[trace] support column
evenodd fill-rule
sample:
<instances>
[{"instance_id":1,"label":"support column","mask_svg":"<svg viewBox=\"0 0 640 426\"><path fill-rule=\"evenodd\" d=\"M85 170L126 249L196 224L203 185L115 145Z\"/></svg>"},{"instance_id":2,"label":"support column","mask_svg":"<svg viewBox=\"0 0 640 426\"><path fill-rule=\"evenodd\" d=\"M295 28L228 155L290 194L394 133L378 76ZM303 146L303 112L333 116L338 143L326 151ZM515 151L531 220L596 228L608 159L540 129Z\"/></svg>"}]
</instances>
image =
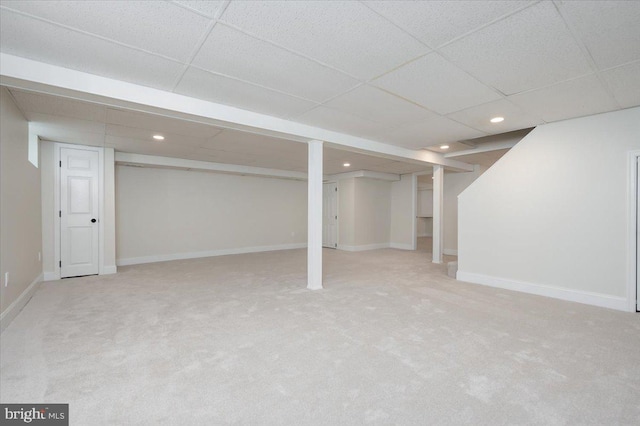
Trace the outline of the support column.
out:
<instances>
[{"instance_id":1,"label":"support column","mask_svg":"<svg viewBox=\"0 0 640 426\"><path fill-rule=\"evenodd\" d=\"M308 271L308 283L307 288L313 290L322 289L322 240L323 176L323 141L308 141Z\"/></svg>"},{"instance_id":2,"label":"support column","mask_svg":"<svg viewBox=\"0 0 640 426\"><path fill-rule=\"evenodd\" d=\"M433 251L433 263L443 263L443 192L444 170L442 166L434 165L433 174Z\"/></svg>"}]
</instances>

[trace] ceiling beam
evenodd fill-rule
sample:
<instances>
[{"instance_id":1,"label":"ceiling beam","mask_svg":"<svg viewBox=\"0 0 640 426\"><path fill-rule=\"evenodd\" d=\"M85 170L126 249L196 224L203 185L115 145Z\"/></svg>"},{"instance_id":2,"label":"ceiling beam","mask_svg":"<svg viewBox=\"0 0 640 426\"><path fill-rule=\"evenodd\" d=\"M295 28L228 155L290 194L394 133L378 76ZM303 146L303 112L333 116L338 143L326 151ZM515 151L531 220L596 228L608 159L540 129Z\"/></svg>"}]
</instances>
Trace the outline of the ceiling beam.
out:
<instances>
[{"instance_id":1,"label":"ceiling beam","mask_svg":"<svg viewBox=\"0 0 640 426\"><path fill-rule=\"evenodd\" d=\"M119 152L115 152L115 162L124 165L144 166L190 170L206 171L231 174L278 178L300 180L307 180L307 173L247 166L182 159L167 157L138 154Z\"/></svg>"},{"instance_id":2,"label":"ceiling beam","mask_svg":"<svg viewBox=\"0 0 640 426\"><path fill-rule=\"evenodd\" d=\"M489 152L500 150L513 148L521 139L513 139L513 140L497 142L491 142L479 145L475 148L458 151L453 152L445 154L445 158L450 158L468 155L480 153Z\"/></svg>"},{"instance_id":3,"label":"ceiling beam","mask_svg":"<svg viewBox=\"0 0 640 426\"><path fill-rule=\"evenodd\" d=\"M314 140L324 141L338 148L403 161L420 164L439 165L454 171L473 171L472 165L456 160L446 158L441 154L425 150L414 150L333 131L271 116L147 87L43 63L0 52L0 83L10 87L41 92L86 101L109 105L211 124L303 142Z\"/></svg>"}]
</instances>

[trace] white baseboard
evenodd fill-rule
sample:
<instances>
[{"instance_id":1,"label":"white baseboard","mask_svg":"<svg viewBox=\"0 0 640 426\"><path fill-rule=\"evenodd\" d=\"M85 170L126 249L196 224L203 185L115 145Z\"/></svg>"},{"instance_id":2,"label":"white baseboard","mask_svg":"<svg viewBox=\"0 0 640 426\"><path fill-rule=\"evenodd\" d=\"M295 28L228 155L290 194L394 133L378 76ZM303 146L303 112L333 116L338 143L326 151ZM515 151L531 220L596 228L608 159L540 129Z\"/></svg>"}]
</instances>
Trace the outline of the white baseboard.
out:
<instances>
[{"instance_id":1,"label":"white baseboard","mask_svg":"<svg viewBox=\"0 0 640 426\"><path fill-rule=\"evenodd\" d=\"M414 250L414 249L413 245L409 244L397 243L391 243L390 242L389 247L395 249L410 250Z\"/></svg>"},{"instance_id":2,"label":"white baseboard","mask_svg":"<svg viewBox=\"0 0 640 426\"><path fill-rule=\"evenodd\" d=\"M105 275L118 273L117 272L117 266L115 265L111 265L109 266L105 266L103 267L103 271L101 275Z\"/></svg>"},{"instance_id":3,"label":"white baseboard","mask_svg":"<svg viewBox=\"0 0 640 426\"><path fill-rule=\"evenodd\" d=\"M456 279L461 281L527 293L574 302L602 307L623 311L629 311L629 303L626 298L576 290L562 288L519 281L511 280L462 271L458 270Z\"/></svg>"},{"instance_id":4,"label":"white baseboard","mask_svg":"<svg viewBox=\"0 0 640 426\"><path fill-rule=\"evenodd\" d=\"M346 251L352 251L354 252L359 251L363 251L379 249L389 248L391 244L387 243L378 243L376 244L363 245L355 246L340 245L339 244L338 249Z\"/></svg>"},{"instance_id":5,"label":"white baseboard","mask_svg":"<svg viewBox=\"0 0 640 426\"><path fill-rule=\"evenodd\" d=\"M456 249L449 249L445 248L443 251L443 254L446 255L458 256L458 250Z\"/></svg>"},{"instance_id":6,"label":"white baseboard","mask_svg":"<svg viewBox=\"0 0 640 426\"><path fill-rule=\"evenodd\" d=\"M18 314L31 298L36 291L43 280L44 275L42 272L20 295L16 300L9 305L5 311L0 314L0 333L3 332Z\"/></svg>"},{"instance_id":7,"label":"white baseboard","mask_svg":"<svg viewBox=\"0 0 640 426\"><path fill-rule=\"evenodd\" d=\"M51 281L60 280L60 275L56 272L45 271L43 274L44 274L44 281Z\"/></svg>"},{"instance_id":8,"label":"white baseboard","mask_svg":"<svg viewBox=\"0 0 640 426\"><path fill-rule=\"evenodd\" d=\"M123 266L139 264L152 263L165 261L189 259L218 256L273 251L295 249L304 248L308 245L305 243L294 243L292 244L287 244L268 246L247 247L206 251L181 253L161 255L145 256L141 257L118 259L116 261L116 266Z\"/></svg>"}]
</instances>

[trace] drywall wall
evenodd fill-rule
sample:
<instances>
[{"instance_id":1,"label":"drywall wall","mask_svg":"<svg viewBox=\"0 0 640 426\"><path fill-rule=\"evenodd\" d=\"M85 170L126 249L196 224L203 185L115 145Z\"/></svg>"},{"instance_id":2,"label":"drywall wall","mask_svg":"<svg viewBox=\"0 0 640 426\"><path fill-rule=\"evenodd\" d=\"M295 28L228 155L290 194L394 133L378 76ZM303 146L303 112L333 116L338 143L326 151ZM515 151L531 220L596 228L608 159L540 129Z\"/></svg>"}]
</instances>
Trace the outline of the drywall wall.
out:
<instances>
[{"instance_id":1,"label":"drywall wall","mask_svg":"<svg viewBox=\"0 0 640 426\"><path fill-rule=\"evenodd\" d=\"M306 246L307 236L307 183L302 181L243 176L171 169L133 167L116 165L116 217L117 263L122 265L155 261L275 249L282 249Z\"/></svg>"},{"instance_id":2,"label":"drywall wall","mask_svg":"<svg viewBox=\"0 0 640 426\"><path fill-rule=\"evenodd\" d=\"M103 235L104 241L102 242L103 256L103 264L101 270L102 274L117 273L116 262L116 234L115 211L115 153L113 148L105 147L103 157L103 179L104 183L103 210L103 217L101 221L103 228Z\"/></svg>"},{"instance_id":3,"label":"drywall wall","mask_svg":"<svg viewBox=\"0 0 640 426\"><path fill-rule=\"evenodd\" d=\"M401 181L391 182L390 199L391 197L390 220L390 246L394 248L413 250L416 248L415 234L416 226L416 205L417 177L411 174L406 174L401 176Z\"/></svg>"},{"instance_id":4,"label":"drywall wall","mask_svg":"<svg viewBox=\"0 0 640 426\"><path fill-rule=\"evenodd\" d=\"M346 249L355 246L355 178L349 178L347 179L342 179L338 181L338 249Z\"/></svg>"},{"instance_id":5,"label":"drywall wall","mask_svg":"<svg viewBox=\"0 0 640 426\"><path fill-rule=\"evenodd\" d=\"M378 180L366 178L357 178L355 181L355 246L361 249L365 248L370 249L376 248L389 247L390 231L390 225L391 183L387 181Z\"/></svg>"},{"instance_id":6,"label":"drywall wall","mask_svg":"<svg viewBox=\"0 0 640 426\"><path fill-rule=\"evenodd\" d=\"M417 217L418 215L417 224L417 237L432 236L433 234L433 221L431 216L433 215L433 190L429 188L420 188L419 186L417 194Z\"/></svg>"},{"instance_id":7,"label":"drywall wall","mask_svg":"<svg viewBox=\"0 0 640 426\"><path fill-rule=\"evenodd\" d=\"M6 88L0 88L0 250L0 296L1 328L4 329L26 303L42 278L42 264L39 258L42 244L41 231L40 170L29 162L28 143L29 138L28 123L15 104ZM7 272L9 280L5 281Z\"/></svg>"},{"instance_id":8,"label":"drywall wall","mask_svg":"<svg viewBox=\"0 0 640 426\"><path fill-rule=\"evenodd\" d=\"M338 249L353 251L358 251L389 247L391 219L391 182L362 177L341 179L338 182L338 220L339 234Z\"/></svg>"},{"instance_id":9,"label":"drywall wall","mask_svg":"<svg viewBox=\"0 0 640 426\"><path fill-rule=\"evenodd\" d=\"M458 255L458 195L487 170L486 166L475 165L474 172L456 173L445 173L444 181L443 204L443 229L444 235L443 240L444 250L444 254L453 255Z\"/></svg>"},{"instance_id":10,"label":"drywall wall","mask_svg":"<svg viewBox=\"0 0 640 426\"><path fill-rule=\"evenodd\" d=\"M640 107L626 110L569 120L540 126L531 132L498 162L465 190L459 197L459 279L619 309L630 308L628 249L631 232L629 226L629 151L640 149Z\"/></svg>"},{"instance_id":11,"label":"drywall wall","mask_svg":"<svg viewBox=\"0 0 640 426\"><path fill-rule=\"evenodd\" d=\"M45 280L60 279L60 270L58 264L59 259L56 258L55 241L56 228L59 224L55 200L57 182L56 177L56 171L58 167L56 159L56 151L61 145L53 142L40 141L41 195L42 237L42 255L44 275ZM101 204L104 217L100 218L100 223L103 228L103 239L100 244L101 256L100 274L116 273L115 189L114 148L105 148L87 147L91 149L98 149L103 151L103 193ZM73 145L81 149L81 145Z\"/></svg>"}]
</instances>

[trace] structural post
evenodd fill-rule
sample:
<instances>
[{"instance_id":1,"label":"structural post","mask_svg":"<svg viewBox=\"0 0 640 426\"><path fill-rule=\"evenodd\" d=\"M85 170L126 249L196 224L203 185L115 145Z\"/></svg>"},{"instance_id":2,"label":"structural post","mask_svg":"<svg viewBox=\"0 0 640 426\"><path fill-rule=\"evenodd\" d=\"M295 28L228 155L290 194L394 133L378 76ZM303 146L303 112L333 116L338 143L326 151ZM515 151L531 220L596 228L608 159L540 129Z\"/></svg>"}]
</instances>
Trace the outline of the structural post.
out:
<instances>
[{"instance_id":1,"label":"structural post","mask_svg":"<svg viewBox=\"0 0 640 426\"><path fill-rule=\"evenodd\" d=\"M323 141L308 141L308 267L307 271L308 275L308 283L307 288L313 290L322 289L322 241L323 177Z\"/></svg>"},{"instance_id":2,"label":"structural post","mask_svg":"<svg viewBox=\"0 0 640 426\"><path fill-rule=\"evenodd\" d=\"M442 166L434 165L433 172L433 255L433 263L443 263L443 194L444 170Z\"/></svg>"}]
</instances>

